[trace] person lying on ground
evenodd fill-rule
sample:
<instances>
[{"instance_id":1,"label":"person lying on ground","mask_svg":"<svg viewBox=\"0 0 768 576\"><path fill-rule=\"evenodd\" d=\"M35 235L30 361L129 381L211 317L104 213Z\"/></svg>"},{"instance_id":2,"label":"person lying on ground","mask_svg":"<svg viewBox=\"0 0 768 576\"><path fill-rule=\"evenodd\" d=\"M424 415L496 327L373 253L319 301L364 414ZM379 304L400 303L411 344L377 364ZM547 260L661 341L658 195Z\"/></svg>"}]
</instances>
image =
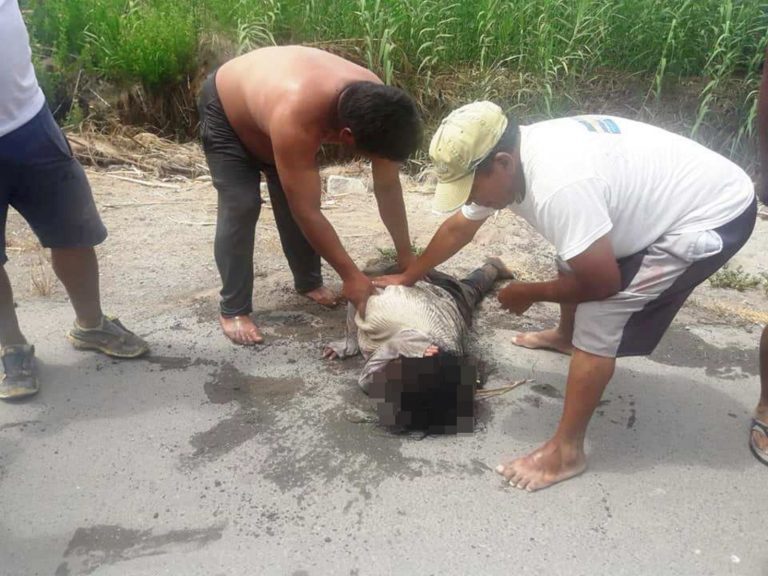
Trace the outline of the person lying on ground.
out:
<instances>
[{"instance_id":1,"label":"person lying on ground","mask_svg":"<svg viewBox=\"0 0 768 576\"><path fill-rule=\"evenodd\" d=\"M291 270L296 291L323 305L334 306L338 297L323 285L320 258L324 258L339 274L343 282L343 295L361 311L373 288L369 279L359 270L344 249L336 232L321 211L321 181L316 156L322 144L340 144L371 160L375 195L382 220L392 237L400 266L404 269L413 259L398 167L418 148L422 133L421 119L413 100L402 90L385 85L369 70L322 50L298 46L261 48L227 62L207 78L199 94L200 137L218 196L218 213L214 246L215 258L222 282L220 320L224 334L237 344L252 345L264 340L250 316L252 309L254 235L261 208L260 179L265 176L281 244Z\"/></svg>"},{"instance_id":2,"label":"person lying on ground","mask_svg":"<svg viewBox=\"0 0 768 576\"><path fill-rule=\"evenodd\" d=\"M751 425L750 432L749 445L752 452L758 460L764 464L768 465L768 325L762 331L759 348L761 392ZM767 46L758 98L757 117L759 162L760 174L758 194L763 204L768 203L768 69L768 48Z\"/></svg>"},{"instance_id":3,"label":"person lying on ground","mask_svg":"<svg viewBox=\"0 0 768 576\"><path fill-rule=\"evenodd\" d=\"M28 35L17 0L0 0L0 35L6 46L4 57L0 61L0 221L0 344L4 375L0 385L0 399L17 399L35 394L39 390L34 346L28 343L19 326L11 284L5 268L7 262L5 229L9 206L15 208L26 220L44 247L50 248L53 269L67 291L76 315L75 325L67 337L76 348L96 350L117 358L135 358L148 352L148 344L124 327L120 321L103 315L100 299L98 263L94 247L105 240L107 232L98 214L84 170L73 156L66 139L54 120L35 76Z\"/></svg>"},{"instance_id":4,"label":"person lying on ground","mask_svg":"<svg viewBox=\"0 0 768 576\"><path fill-rule=\"evenodd\" d=\"M420 374L433 376L431 390L440 390L441 378L434 378L435 374L455 375L455 383L466 380L462 375L462 366L470 366L467 338L474 310L497 279L512 279L513 275L499 258L488 258L485 264L460 281L450 275L434 270L427 273L423 281L416 282L413 286L388 286L369 298L365 318L361 317L352 304L348 306L346 338L325 346L324 357L329 359L346 358L361 354L366 361L358 380L360 387L375 398L384 399L386 389L418 382ZM429 422L441 429L455 425L455 417L446 422L439 419L444 410L434 407L435 420L426 417L432 402L423 403L420 410L409 409L410 419L406 425L401 418L395 423L395 413L385 423L415 428L429 428ZM420 364L409 359L433 358ZM466 423L459 426L459 431L467 431ZM401 393L391 397L402 397Z\"/></svg>"},{"instance_id":5,"label":"person lying on ground","mask_svg":"<svg viewBox=\"0 0 768 576\"><path fill-rule=\"evenodd\" d=\"M431 142L430 154L437 167L439 181L432 206L439 211L458 211L443 223L422 255L403 273L375 280L376 285L410 285L470 242L485 220L499 209L509 207L555 245L559 278L546 282L509 284L498 295L503 308L521 315L535 302L555 302L561 305L560 324L554 329L518 335L513 342L524 347L553 349L571 355L563 414L553 437L532 453L500 465L497 469L512 485L532 492L574 476L586 470L584 443L588 423L614 371L617 357L650 355L693 289L722 267L748 240L756 220L756 200L752 181L744 171L720 155L688 139L642 123L610 116L584 116L556 119L521 127L491 102L477 102L454 111L443 122Z\"/></svg>"}]
</instances>

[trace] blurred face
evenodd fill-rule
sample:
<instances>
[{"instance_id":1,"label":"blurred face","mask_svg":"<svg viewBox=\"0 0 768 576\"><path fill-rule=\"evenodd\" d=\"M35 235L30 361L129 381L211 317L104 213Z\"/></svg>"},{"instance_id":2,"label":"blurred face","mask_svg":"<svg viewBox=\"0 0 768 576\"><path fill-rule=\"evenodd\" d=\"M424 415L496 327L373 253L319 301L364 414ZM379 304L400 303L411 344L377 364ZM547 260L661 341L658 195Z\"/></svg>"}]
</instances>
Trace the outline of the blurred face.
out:
<instances>
[{"instance_id":1,"label":"blurred face","mask_svg":"<svg viewBox=\"0 0 768 576\"><path fill-rule=\"evenodd\" d=\"M470 194L469 201L482 206L498 209L502 209L512 203L517 196L521 186L525 186L520 170L519 156L515 153L499 152L494 158L489 169L476 171L472 189Z\"/></svg>"}]
</instances>

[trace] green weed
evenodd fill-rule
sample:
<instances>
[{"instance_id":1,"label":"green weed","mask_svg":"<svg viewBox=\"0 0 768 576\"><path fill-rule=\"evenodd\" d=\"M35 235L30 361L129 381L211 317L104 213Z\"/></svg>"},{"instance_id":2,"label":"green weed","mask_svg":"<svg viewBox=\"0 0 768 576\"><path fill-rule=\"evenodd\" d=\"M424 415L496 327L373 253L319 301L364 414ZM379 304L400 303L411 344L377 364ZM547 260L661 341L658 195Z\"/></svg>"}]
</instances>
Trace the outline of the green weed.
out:
<instances>
[{"instance_id":1,"label":"green weed","mask_svg":"<svg viewBox=\"0 0 768 576\"><path fill-rule=\"evenodd\" d=\"M766 282L766 277L762 275L755 275L744 271L742 265L732 269L727 263L722 269L709 278L710 285L715 288L723 288L736 290L740 292L755 288L762 285Z\"/></svg>"},{"instance_id":2,"label":"green weed","mask_svg":"<svg viewBox=\"0 0 768 576\"><path fill-rule=\"evenodd\" d=\"M383 259L389 261L393 262L393 263L397 261L397 254L394 247L387 247L383 248L377 247L377 250ZM420 256L424 253L424 248L413 244L411 246L411 250L416 257Z\"/></svg>"}]
</instances>

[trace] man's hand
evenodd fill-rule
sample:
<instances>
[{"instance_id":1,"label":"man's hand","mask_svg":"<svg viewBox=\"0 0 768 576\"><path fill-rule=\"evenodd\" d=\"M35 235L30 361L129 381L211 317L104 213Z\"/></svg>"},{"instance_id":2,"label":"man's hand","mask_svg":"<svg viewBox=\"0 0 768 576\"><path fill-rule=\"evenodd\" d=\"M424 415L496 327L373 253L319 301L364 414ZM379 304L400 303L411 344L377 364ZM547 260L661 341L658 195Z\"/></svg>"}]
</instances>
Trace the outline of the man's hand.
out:
<instances>
[{"instance_id":1,"label":"man's hand","mask_svg":"<svg viewBox=\"0 0 768 576\"><path fill-rule=\"evenodd\" d=\"M378 207L380 216L392 239L397 254L400 271L405 271L412 260L411 244L402 188L400 181L400 163L378 157L374 157L371 162L374 193Z\"/></svg>"},{"instance_id":2,"label":"man's hand","mask_svg":"<svg viewBox=\"0 0 768 576\"><path fill-rule=\"evenodd\" d=\"M365 318L365 310L368 298L374 293L374 286L369 278L362 274L358 274L354 278L344 282L342 294L357 310L361 317Z\"/></svg>"},{"instance_id":3,"label":"man's hand","mask_svg":"<svg viewBox=\"0 0 768 576\"><path fill-rule=\"evenodd\" d=\"M499 292L498 299L503 309L504 309L516 314L521 315L531 307L534 302L529 296L525 294L524 285L517 283L511 283Z\"/></svg>"},{"instance_id":4,"label":"man's hand","mask_svg":"<svg viewBox=\"0 0 768 576\"><path fill-rule=\"evenodd\" d=\"M337 359L338 357L337 353L329 346L326 346L323 351L323 357L324 359L333 360Z\"/></svg>"},{"instance_id":5,"label":"man's hand","mask_svg":"<svg viewBox=\"0 0 768 576\"><path fill-rule=\"evenodd\" d=\"M399 285L412 286L415 282L413 281L404 274L396 274L394 275L389 275L377 277L372 279L373 285L380 288L385 288L386 286Z\"/></svg>"}]
</instances>

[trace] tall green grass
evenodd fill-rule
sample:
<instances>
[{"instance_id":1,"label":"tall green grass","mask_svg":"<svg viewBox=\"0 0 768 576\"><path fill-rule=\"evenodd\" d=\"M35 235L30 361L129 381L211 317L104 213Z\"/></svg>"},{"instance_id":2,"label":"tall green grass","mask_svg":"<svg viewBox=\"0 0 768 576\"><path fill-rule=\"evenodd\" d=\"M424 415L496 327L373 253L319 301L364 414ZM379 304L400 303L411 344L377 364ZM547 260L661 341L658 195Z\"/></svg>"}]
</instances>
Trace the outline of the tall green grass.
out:
<instances>
[{"instance_id":1,"label":"tall green grass","mask_svg":"<svg viewBox=\"0 0 768 576\"><path fill-rule=\"evenodd\" d=\"M647 99L655 100L690 76L703 78L697 110L690 122L694 135L718 112L724 95L736 103L740 117L738 141L750 136L754 123L754 105L759 65L768 35L768 4L755 0L27 0L28 20L37 46L63 67L76 67L115 82L138 83L156 89L195 73L201 43L212 36L224 38L240 52L271 43L309 43L351 52L388 82L400 84L421 95L431 95L436 76L469 70L476 83L491 83L500 75L534 79L533 89L542 97L545 114L553 114L564 87L611 72L639 76L647 87Z\"/></svg>"},{"instance_id":2,"label":"tall green grass","mask_svg":"<svg viewBox=\"0 0 768 576\"><path fill-rule=\"evenodd\" d=\"M165 83L178 81L195 68L201 20L190 2L171 0L154 0L150 2L139 0L32 0L29 20L34 39L42 46L51 49L55 61L62 67L77 66L100 74L110 80L130 82L139 81L150 87L160 87Z\"/></svg>"}]
</instances>

